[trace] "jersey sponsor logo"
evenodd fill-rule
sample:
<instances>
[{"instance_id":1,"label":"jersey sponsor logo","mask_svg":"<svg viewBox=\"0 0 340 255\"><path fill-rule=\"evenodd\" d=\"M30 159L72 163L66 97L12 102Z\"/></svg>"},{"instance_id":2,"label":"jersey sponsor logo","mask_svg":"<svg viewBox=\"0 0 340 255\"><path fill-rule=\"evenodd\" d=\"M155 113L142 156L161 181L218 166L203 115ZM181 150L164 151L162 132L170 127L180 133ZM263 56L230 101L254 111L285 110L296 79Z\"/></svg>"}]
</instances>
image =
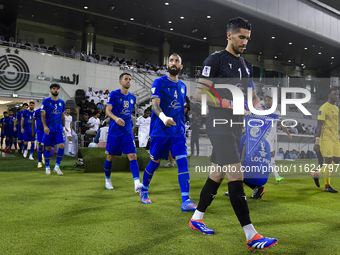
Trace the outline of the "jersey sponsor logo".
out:
<instances>
[{"instance_id":1,"label":"jersey sponsor logo","mask_svg":"<svg viewBox=\"0 0 340 255\"><path fill-rule=\"evenodd\" d=\"M168 107L170 108L177 109L181 107L179 102L175 100L174 100L170 103L172 104Z\"/></svg>"},{"instance_id":2,"label":"jersey sponsor logo","mask_svg":"<svg viewBox=\"0 0 340 255\"><path fill-rule=\"evenodd\" d=\"M260 144L261 148L261 152L260 150L259 152L262 157L264 157L268 154L265 152L265 142L261 142Z\"/></svg>"},{"instance_id":3,"label":"jersey sponsor logo","mask_svg":"<svg viewBox=\"0 0 340 255\"><path fill-rule=\"evenodd\" d=\"M130 112L128 108L124 108L121 112L120 114L126 115L130 115Z\"/></svg>"},{"instance_id":4,"label":"jersey sponsor logo","mask_svg":"<svg viewBox=\"0 0 340 255\"><path fill-rule=\"evenodd\" d=\"M210 76L211 67L209 66L204 66L203 70L202 71L202 75L208 77Z\"/></svg>"}]
</instances>

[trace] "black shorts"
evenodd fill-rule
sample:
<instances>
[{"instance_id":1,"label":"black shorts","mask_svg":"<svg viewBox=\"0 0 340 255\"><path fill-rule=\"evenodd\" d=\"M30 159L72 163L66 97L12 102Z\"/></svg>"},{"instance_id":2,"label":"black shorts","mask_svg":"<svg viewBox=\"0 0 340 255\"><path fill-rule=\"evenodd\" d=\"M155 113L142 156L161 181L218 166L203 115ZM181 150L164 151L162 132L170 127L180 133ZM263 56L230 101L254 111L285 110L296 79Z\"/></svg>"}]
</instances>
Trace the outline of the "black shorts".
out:
<instances>
[{"instance_id":1,"label":"black shorts","mask_svg":"<svg viewBox=\"0 0 340 255\"><path fill-rule=\"evenodd\" d=\"M213 147L212 154L210 161L217 164L221 166L225 165L241 163L240 162L238 151L238 147L237 142L235 136L231 135L210 135L209 138Z\"/></svg>"}]
</instances>

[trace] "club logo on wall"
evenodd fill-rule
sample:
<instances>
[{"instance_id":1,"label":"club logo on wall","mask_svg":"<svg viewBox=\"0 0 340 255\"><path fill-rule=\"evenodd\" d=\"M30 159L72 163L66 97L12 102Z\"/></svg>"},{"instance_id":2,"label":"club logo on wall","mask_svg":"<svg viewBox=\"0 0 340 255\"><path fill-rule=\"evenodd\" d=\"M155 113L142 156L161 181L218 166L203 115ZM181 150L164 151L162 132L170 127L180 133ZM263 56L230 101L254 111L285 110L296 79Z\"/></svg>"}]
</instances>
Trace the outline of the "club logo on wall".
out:
<instances>
[{"instance_id":1,"label":"club logo on wall","mask_svg":"<svg viewBox=\"0 0 340 255\"><path fill-rule=\"evenodd\" d=\"M9 54L0 56L0 88L5 90L9 90L16 91L21 89L26 86L29 80L30 74L29 67L23 59L18 56L19 52L18 50L14 50L17 55ZM7 53L10 53L10 48L6 49Z\"/></svg>"}]
</instances>

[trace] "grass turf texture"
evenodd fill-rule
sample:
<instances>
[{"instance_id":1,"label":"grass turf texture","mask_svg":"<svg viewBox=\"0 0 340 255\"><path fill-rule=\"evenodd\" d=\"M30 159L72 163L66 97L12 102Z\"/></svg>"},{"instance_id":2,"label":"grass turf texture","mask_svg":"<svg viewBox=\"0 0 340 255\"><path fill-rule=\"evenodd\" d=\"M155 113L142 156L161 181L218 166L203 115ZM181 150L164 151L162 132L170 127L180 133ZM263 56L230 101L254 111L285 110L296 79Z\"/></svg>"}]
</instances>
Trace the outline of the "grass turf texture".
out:
<instances>
[{"instance_id":1,"label":"grass turf texture","mask_svg":"<svg viewBox=\"0 0 340 255\"><path fill-rule=\"evenodd\" d=\"M85 165L85 173L96 172L102 172L103 168L107 155L105 152L105 148L89 147L83 147L78 150L78 155L84 159ZM130 164L128 158L126 154L122 154L122 156L116 156L113 162L112 167L112 171L130 171ZM150 156L148 152L143 148L137 148L137 159L139 167L141 171L145 169L150 160Z\"/></svg>"},{"instance_id":2,"label":"grass turf texture","mask_svg":"<svg viewBox=\"0 0 340 255\"><path fill-rule=\"evenodd\" d=\"M44 169L36 169L36 161L19 158L0 158L0 202L1 206L0 221L1 236L0 254L252 254L247 248L243 231L239 224L228 199L222 195L227 189L227 182L222 184L215 199L204 217L205 223L216 231L215 236L208 236L189 228L188 222L193 212L180 212L181 200L177 179L177 168L158 168L151 183L150 191L151 205L142 204L138 195L134 193L131 173L121 172L112 172L114 190L109 191L104 188L104 173L83 173L83 168L73 169L74 158L64 157L61 168L65 176L58 176L54 173L50 176L44 175ZM338 238L340 233L339 222L339 194L330 194L315 186L309 172L298 178L288 178L280 184L276 184L272 174L266 186L267 190L261 201L249 199L252 190L245 186L253 224L260 234L279 239L279 244L268 250L265 254L340 254ZM191 200L198 200L201 189L205 182L204 178L191 178ZM333 188L340 188L340 182L335 173L332 182ZM55 157L50 165L54 166ZM207 159L201 156L202 161Z\"/></svg>"}]
</instances>

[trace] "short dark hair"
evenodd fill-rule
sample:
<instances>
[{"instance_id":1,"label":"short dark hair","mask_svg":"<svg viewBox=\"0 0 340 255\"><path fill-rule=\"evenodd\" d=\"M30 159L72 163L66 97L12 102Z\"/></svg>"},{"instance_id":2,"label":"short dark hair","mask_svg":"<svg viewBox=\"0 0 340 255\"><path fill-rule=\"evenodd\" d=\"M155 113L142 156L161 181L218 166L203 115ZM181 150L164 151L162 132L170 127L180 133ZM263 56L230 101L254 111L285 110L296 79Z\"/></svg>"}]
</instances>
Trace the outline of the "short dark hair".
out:
<instances>
[{"instance_id":1,"label":"short dark hair","mask_svg":"<svg viewBox=\"0 0 340 255\"><path fill-rule=\"evenodd\" d=\"M35 102L34 101L30 101L29 104L35 104Z\"/></svg>"},{"instance_id":2,"label":"short dark hair","mask_svg":"<svg viewBox=\"0 0 340 255\"><path fill-rule=\"evenodd\" d=\"M68 109L70 109L70 107L66 107L65 110L66 111Z\"/></svg>"},{"instance_id":3,"label":"short dark hair","mask_svg":"<svg viewBox=\"0 0 340 255\"><path fill-rule=\"evenodd\" d=\"M3 114L8 114L8 112L6 111L4 111Z\"/></svg>"},{"instance_id":4,"label":"short dark hair","mask_svg":"<svg viewBox=\"0 0 340 255\"><path fill-rule=\"evenodd\" d=\"M24 107L26 105L28 108L28 104L27 103L23 103L22 107Z\"/></svg>"},{"instance_id":5,"label":"short dark hair","mask_svg":"<svg viewBox=\"0 0 340 255\"><path fill-rule=\"evenodd\" d=\"M119 76L119 80L123 80L121 79L125 76L123 75L129 75L131 78L131 74L129 73L125 73L127 72L123 73Z\"/></svg>"},{"instance_id":6,"label":"short dark hair","mask_svg":"<svg viewBox=\"0 0 340 255\"><path fill-rule=\"evenodd\" d=\"M328 90L328 95L331 94L332 91L339 91L339 89L335 87L333 87Z\"/></svg>"},{"instance_id":7,"label":"short dark hair","mask_svg":"<svg viewBox=\"0 0 340 255\"><path fill-rule=\"evenodd\" d=\"M227 32L239 32L240 29L243 28L251 31L252 27L251 23L247 20L241 17L235 17L237 18L230 19L228 24L227 27Z\"/></svg>"},{"instance_id":8,"label":"short dark hair","mask_svg":"<svg viewBox=\"0 0 340 255\"><path fill-rule=\"evenodd\" d=\"M267 95L266 97L265 95L265 99L268 98L272 99L272 96Z\"/></svg>"},{"instance_id":9,"label":"short dark hair","mask_svg":"<svg viewBox=\"0 0 340 255\"><path fill-rule=\"evenodd\" d=\"M60 85L57 83L52 83L50 86L50 90L55 87L58 87L56 88L60 89Z\"/></svg>"},{"instance_id":10,"label":"short dark hair","mask_svg":"<svg viewBox=\"0 0 340 255\"><path fill-rule=\"evenodd\" d=\"M144 110L144 113L149 112L150 112L152 111L148 108Z\"/></svg>"}]
</instances>

